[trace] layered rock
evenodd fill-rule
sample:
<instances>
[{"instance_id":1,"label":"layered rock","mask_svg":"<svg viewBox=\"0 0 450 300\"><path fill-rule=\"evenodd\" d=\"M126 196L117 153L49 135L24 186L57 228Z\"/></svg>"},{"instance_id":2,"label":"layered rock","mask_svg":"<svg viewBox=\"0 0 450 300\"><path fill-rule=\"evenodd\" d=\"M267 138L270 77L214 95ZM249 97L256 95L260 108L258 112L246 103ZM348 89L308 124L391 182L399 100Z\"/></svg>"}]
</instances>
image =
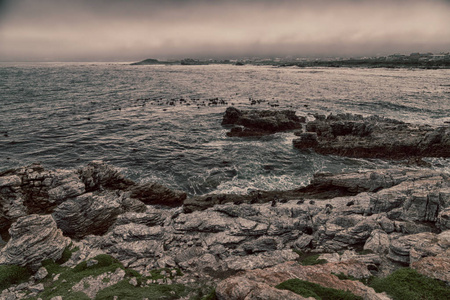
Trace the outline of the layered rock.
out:
<instances>
[{"instance_id":1,"label":"layered rock","mask_svg":"<svg viewBox=\"0 0 450 300\"><path fill-rule=\"evenodd\" d=\"M35 213L40 214L51 213L55 207L69 198L79 196L85 192L85 186L80 180L76 171L61 170L53 171L47 171L39 164L33 164L27 167L6 171L0 174L0 232L5 238L9 226L20 217Z\"/></svg>"},{"instance_id":2,"label":"layered rock","mask_svg":"<svg viewBox=\"0 0 450 300\"><path fill-rule=\"evenodd\" d=\"M271 202L275 199L278 201L283 201L295 199L331 199L337 197L352 196L364 192L377 192L383 189L395 186L405 181L411 182L434 177L439 178L448 176L432 170L417 170L404 168L406 169L393 169L375 170L368 172L343 173L339 174L323 173L315 173L309 185L297 189L284 191L255 191L246 195L224 194L212 194L188 198L184 202L184 208L185 212L191 212L197 210L201 210L218 204L231 203L239 204L242 203L252 203L250 204ZM446 212L443 211L440 218L440 226L446 226ZM441 194L446 193L441 190ZM409 184L410 188L414 187Z\"/></svg>"},{"instance_id":3,"label":"layered rock","mask_svg":"<svg viewBox=\"0 0 450 300\"><path fill-rule=\"evenodd\" d=\"M308 186L287 192L256 192L249 195L214 195L184 200L184 207L157 206L145 205L140 199L150 204L164 203L174 206L180 204L185 195L153 184L132 184L111 167L96 162L86 168L75 171L46 171L35 165L27 170L5 172L0 178L3 187L1 196L3 219L14 223L10 228L11 238L0 254L0 263L10 263L38 267L42 260L48 258L57 259L69 241L62 234L81 240L76 243L80 249L67 264L72 265L97 253L109 253L125 265L145 273L155 268L180 268L188 274L195 274L207 280L227 277L241 271L273 267L299 258L294 251L326 253L323 257L330 262L342 263L349 259L361 263L373 273L388 274L397 264L415 266L420 272L447 281L445 270L450 243L447 213L450 208L450 175L435 170L398 168L339 174L317 174ZM29 215L25 192L37 186L23 183L23 178L29 178L34 172L41 182L53 177L41 190L45 192L40 205L47 201L50 209L40 211L41 215ZM276 290L266 289L267 294L258 294L260 290L275 286L258 280L242 279L243 286L257 297L270 294ZM358 250L365 249L374 252L369 255L359 255L344 250ZM334 277L326 277L325 286L333 287Z\"/></svg>"},{"instance_id":4,"label":"layered rock","mask_svg":"<svg viewBox=\"0 0 450 300\"><path fill-rule=\"evenodd\" d=\"M409 263L426 256L434 256L446 250L446 247L429 246L420 248L414 241L420 240L421 233L432 241L440 241L437 234L439 218L434 218L450 204L445 197L449 181L446 175L435 171L408 170L390 170L385 177L378 171L356 174L342 174L335 177L334 185L357 190L368 190L355 195L310 201L289 200L263 204L227 203L213 206L204 210L187 213L180 208L168 210L153 208L139 214L128 213L120 217L107 234L101 237L89 237L86 242L98 247L130 265L137 268L177 266L185 270L207 272L214 274L272 266L296 258L292 250L327 252L335 252L347 249L371 249L376 257L366 258L366 264L374 266L374 270L383 270L384 257L399 263ZM426 200L433 197L438 190L441 196L438 208ZM419 205L416 193L425 195ZM365 182L369 178L374 178L372 183ZM422 249L418 258L415 253ZM349 184L354 181L355 187ZM440 234L445 237L446 231Z\"/></svg>"},{"instance_id":5,"label":"layered rock","mask_svg":"<svg viewBox=\"0 0 450 300\"><path fill-rule=\"evenodd\" d=\"M450 127L433 128L429 126L410 124L377 116L364 117L360 115L344 114L330 115L328 117L316 115L316 120L307 123L306 128L307 132L293 141L294 147L301 149L312 149L321 154L330 154L353 157L400 159L404 159L412 157L450 157ZM311 133L315 133L314 137Z\"/></svg>"},{"instance_id":6,"label":"layered rock","mask_svg":"<svg viewBox=\"0 0 450 300\"><path fill-rule=\"evenodd\" d=\"M239 125L243 127L233 127L230 132L227 133L228 136L261 136L271 134L277 132L302 128L302 123L305 123L305 118L296 116L295 111L286 110L280 111L258 110L254 110L246 111L237 109L233 107L228 107L223 117L222 125Z\"/></svg>"},{"instance_id":7,"label":"layered rock","mask_svg":"<svg viewBox=\"0 0 450 300\"><path fill-rule=\"evenodd\" d=\"M178 206L182 205L187 196L185 192L180 191L172 190L158 183L152 182L138 185L131 187L131 193L130 197L138 199L146 204L160 204L170 206Z\"/></svg>"},{"instance_id":8,"label":"layered rock","mask_svg":"<svg viewBox=\"0 0 450 300\"><path fill-rule=\"evenodd\" d=\"M70 200L66 201L58 206L55 210L52 215L59 227L64 233L67 236L78 239L91 234L104 234L114 222L117 216L123 212L122 205L124 194L122 193L110 192L103 195L95 195L91 193L87 193Z\"/></svg>"},{"instance_id":9,"label":"layered rock","mask_svg":"<svg viewBox=\"0 0 450 300\"><path fill-rule=\"evenodd\" d=\"M70 243L70 239L64 237L61 230L57 228L56 223L50 215L40 215L32 214L32 215L21 217L12 225L9 231L11 238L7 244L0 252L0 264L11 264L30 267L32 269L37 270L40 266L42 261L48 259L52 259L56 260L60 258L65 248Z\"/></svg>"},{"instance_id":10,"label":"layered rock","mask_svg":"<svg viewBox=\"0 0 450 300\"><path fill-rule=\"evenodd\" d=\"M77 170L45 170L41 164L33 164L27 167L5 171L0 174L0 233L4 240L8 240L8 229L18 218L32 214L53 214L59 228L63 230L64 234L73 238L81 238L90 234L103 234L114 222L117 216L128 211L141 212L146 210L145 204L158 204L170 206L181 205L186 196L183 192L173 191L163 185L156 183L138 184L124 177L118 169L99 161L94 161Z\"/></svg>"},{"instance_id":11,"label":"layered rock","mask_svg":"<svg viewBox=\"0 0 450 300\"><path fill-rule=\"evenodd\" d=\"M420 273L426 276L433 278L438 279L447 283L450 284L450 249L447 250L435 256L428 256L418 260L418 261L412 263L411 267L415 269Z\"/></svg>"}]
</instances>

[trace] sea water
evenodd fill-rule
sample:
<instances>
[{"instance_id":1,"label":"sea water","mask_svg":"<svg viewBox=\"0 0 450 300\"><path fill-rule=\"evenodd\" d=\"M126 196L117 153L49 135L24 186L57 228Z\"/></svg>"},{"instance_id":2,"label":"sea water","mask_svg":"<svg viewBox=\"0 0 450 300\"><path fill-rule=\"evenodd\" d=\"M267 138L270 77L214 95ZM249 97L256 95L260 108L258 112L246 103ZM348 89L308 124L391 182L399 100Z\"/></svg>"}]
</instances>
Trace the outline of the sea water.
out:
<instances>
[{"instance_id":1,"label":"sea water","mask_svg":"<svg viewBox=\"0 0 450 300\"><path fill-rule=\"evenodd\" d=\"M127 177L139 182L156 181L192 195L211 193L247 193L253 190L286 190L306 185L315 173L365 170L391 167L393 162L318 155L310 151L300 151L293 148L292 141L295 137L292 132L279 133L261 138L226 137L227 128L221 126L222 117L227 107L232 105L240 109L290 109L311 120L313 114L357 113L366 116L375 114L408 122L444 126L450 122L450 70L335 68L282 68L267 66L208 65L204 66L131 66L126 63L0 63L0 171L38 162L51 169L80 167L93 160L102 160L120 168ZM443 159L429 159L433 167L448 171L450 161Z\"/></svg>"}]
</instances>

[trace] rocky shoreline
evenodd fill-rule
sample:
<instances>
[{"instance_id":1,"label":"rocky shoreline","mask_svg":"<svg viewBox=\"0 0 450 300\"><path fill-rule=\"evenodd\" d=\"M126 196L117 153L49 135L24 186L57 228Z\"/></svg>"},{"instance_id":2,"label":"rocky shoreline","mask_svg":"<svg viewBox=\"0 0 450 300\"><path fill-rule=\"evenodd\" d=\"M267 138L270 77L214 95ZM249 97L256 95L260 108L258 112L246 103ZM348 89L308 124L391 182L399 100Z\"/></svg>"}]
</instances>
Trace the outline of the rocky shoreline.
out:
<instances>
[{"instance_id":1,"label":"rocky shoreline","mask_svg":"<svg viewBox=\"0 0 450 300\"><path fill-rule=\"evenodd\" d=\"M136 183L124 177L116 168L97 160L75 170L48 170L38 164L0 173L0 231L3 245L0 251L0 266L25 266L32 276L21 283L13 283L3 289L0 299L65 299L61 291L93 299L109 291L121 299L118 291L113 289L123 285L148 292L156 286L166 286L172 294L163 299L202 299L198 291L209 285L219 299L306 299L296 293L275 287L281 283L294 278L315 283L327 288L346 290L364 299L391 299L389 294L377 292L363 282L339 278L338 273L362 280L372 276L385 277L401 267L409 267L426 276L450 284L450 174L429 168L400 166L385 170L335 174L316 174L308 186L289 191L258 191L248 195L208 195L200 197L189 197L181 191L173 191L157 183ZM263 113L245 112L229 108L223 125L240 127L242 132L249 126L251 132L270 134L278 131L306 129L294 143L296 148L354 156L342 146L362 142L362 157L404 158L412 154L419 158L426 156L450 157L449 129L416 126L378 117L366 118L349 115L332 117L316 116L316 120L302 125L306 120L288 112ZM387 128L391 128L398 139L388 145L379 140L383 152L368 142L382 132L389 134ZM312 254L317 254L317 264L307 266L297 262Z\"/></svg>"}]
</instances>

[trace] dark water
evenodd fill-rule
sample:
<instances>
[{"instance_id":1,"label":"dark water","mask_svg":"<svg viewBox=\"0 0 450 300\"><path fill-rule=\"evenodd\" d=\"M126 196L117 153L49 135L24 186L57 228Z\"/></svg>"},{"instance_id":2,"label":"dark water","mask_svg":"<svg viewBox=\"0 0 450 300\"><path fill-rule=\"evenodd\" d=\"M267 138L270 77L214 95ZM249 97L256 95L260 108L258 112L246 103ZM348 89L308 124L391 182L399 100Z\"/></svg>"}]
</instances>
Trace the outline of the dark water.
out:
<instances>
[{"instance_id":1,"label":"dark water","mask_svg":"<svg viewBox=\"0 0 450 300\"><path fill-rule=\"evenodd\" d=\"M72 63L12 64L2 63L0 67L0 171L40 161L48 168L75 168L93 160L103 160L123 169L127 176L138 181L157 181L192 194L202 194L210 192L233 192L244 193L254 189L288 189L307 184L315 172L385 168L391 166L389 162L378 160L351 159L300 152L292 148L293 133L282 133L260 139L228 138L220 124L225 108L232 104L238 108L271 109L293 109L300 115L348 112L370 115L377 114L414 123L441 125L450 120L450 70L364 69L311 69L240 66L131 66L124 64L76 64ZM449 169L449 161L432 159L435 168ZM249 98L262 101L256 105L250 105Z\"/></svg>"}]
</instances>

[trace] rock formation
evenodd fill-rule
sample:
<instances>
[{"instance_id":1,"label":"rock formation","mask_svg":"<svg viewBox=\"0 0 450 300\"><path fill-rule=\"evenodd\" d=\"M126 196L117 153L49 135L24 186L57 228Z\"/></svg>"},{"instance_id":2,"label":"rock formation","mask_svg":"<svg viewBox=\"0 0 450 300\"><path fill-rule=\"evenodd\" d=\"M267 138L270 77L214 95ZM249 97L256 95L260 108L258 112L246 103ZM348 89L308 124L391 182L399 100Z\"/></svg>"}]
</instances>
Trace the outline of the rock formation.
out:
<instances>
[{"instance_id":1,"label":"rock formation","mask_svg":"<svg viewBox=\"0 0 450 300\"><path fill-rule=\"evenodd\" d=\"M364 117L360 115L344 114L326 116L322 115L315 115L316 120L306 123L306 132L301 134L299 138L293 141L294 147L301 149L312 149L321 154L330 154L353 157L397 159L404 159L414 157L450 157L450 126L435 128L423 125L413 125L399 121L376 116Z\"/></svg>"},{"instance_id":2,"label":"rock formation","mask_svg":"<svg viewBox=\"0 0 450 300\"><path fill-rule=\"evenodd\" d=\"M70 243L70 239L63 236L62 231L56 227L56 223L50 215L38 215L32 214L32 215L21 217L12 225L9 231L11 238L7 244L0 252L0 265L5 264L12 264L22 266L27 266L36 271L40 268L41 262L47 259L52 259L56 260L60 258L66 246Z\"/></svg>"},{"instance_id":3,"label":"rock formation","mask_svg":"<svg viewBox=\"0 0 450 300\"><path fill-rule=\"evenodd\" d=\"M449 214L450 206L450 175L437 170L400 167L384 170L335 174L316 174L308 186L289 191L255 192L249 195L210 195L185 199L186 195L153 183L139 184L124 178L117 169L101 162L94 162L75 171L65 170L48 171L38 165L3 172L0 177L1 224L3 233L9 229L9 241L0 253L0 264L14 264L28 266L37 270L44 259L58 259L67 245L72 241L78 249L65 265L71 267L100 253L110 254L126 266L147 275L156 268L181 268L188 280L202 280L214 283L226 278L216 289L220 299L235 299L245 294L250 300L282 294L286 299L302 299L292 293L275 289L277 284L294 276L329 287L347 289L367 299L385 299L384 295L378 294L360 282L339 279L333 274L342 273L359 278L374 275L387 275L399 266L409 266L426 275L449 283L448 273L450 244ZM330 262L319 266L298 266L299 253L323 253L320 258ZM81 283L74 289L94 296L100 289L86 287ZM33 282L34 294L39 294L39 282ZM104 277L93 278L102 289ZM370 254L357 253L365 248Z\"/></svg>"},{"instance_id":4,"label":"rock formation","mask_svg":"<svg viewBox=\"0 0 450 300\"><path fill-rule=\"evenodd\" d=\"M275 286L287 280L295 278L319 284L325 287L351 291L355 295L370 299L386 300L391 299L384 294L378 294L371 288L358 281L346 280L340 280L335 274L342 274L360 279L369 277L370 273L365 264L357 261L344 261L346 262L330 263L323 265L307 266L303 266L293 262L287 262L270 268L250 270L231 277L224 280L218 284L216 291L218 298L223 300L244 299L252 300L261 299L277 299L280 297L283 299L306 299L289 291L276 289Z\"/></svg>"},{"instance_id":5,"label":"rock formation","mask_svg":"<svg viewBox=\"0 0 450 300\"><path fill-rule=\"evenodd\" d=\"M277 132L302 128L302 122L305 122L305 117L297 117L294 111L286 110L280 111L258 110L245 111L237 109L233 107L228 107L223 117L222 125L239 125L243 127L233 127L230 132L227 133L228 136L238 136L242 137L247 136L261 136L271 134Z\"/></svg>"}]
</instances>

